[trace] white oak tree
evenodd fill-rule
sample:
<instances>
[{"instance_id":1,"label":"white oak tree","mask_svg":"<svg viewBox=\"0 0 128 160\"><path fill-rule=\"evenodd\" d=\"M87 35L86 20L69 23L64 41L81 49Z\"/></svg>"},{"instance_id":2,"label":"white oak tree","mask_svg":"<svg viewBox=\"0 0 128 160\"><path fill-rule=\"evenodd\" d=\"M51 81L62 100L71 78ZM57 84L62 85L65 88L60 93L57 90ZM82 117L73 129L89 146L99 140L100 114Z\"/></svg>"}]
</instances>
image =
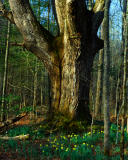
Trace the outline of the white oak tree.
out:
<instances>
[{"instance_id":1,"label":"white oak tree","mask_svg":"<svg viewBox=\"0 0 128 160\"><path fill-rule=\"evenodd\" d=\"M8 12L3 6L1 2L1 13L13 23L15 23L23 37L24 41L22 45L28 50L35 54L44 64L49 74L51 82L52 101L51 108L51 112L54 113L59 112L73 119L89 120L91 117L89 111L89 90L91 74L91 71L95 54L103 47L103 41L98 38L97 33L99 27L103 19L104 15L103 10L104 4L104 0L96 0L93 8L90 12L87 8L84 0L52 0L52 6L54 10L54 14L58 25L59 32L58 36L54 37L50 32L41 26L34 15L32 10L30 6L29 0L9 0L11 11Z\"/></svg>"}]
</instances>

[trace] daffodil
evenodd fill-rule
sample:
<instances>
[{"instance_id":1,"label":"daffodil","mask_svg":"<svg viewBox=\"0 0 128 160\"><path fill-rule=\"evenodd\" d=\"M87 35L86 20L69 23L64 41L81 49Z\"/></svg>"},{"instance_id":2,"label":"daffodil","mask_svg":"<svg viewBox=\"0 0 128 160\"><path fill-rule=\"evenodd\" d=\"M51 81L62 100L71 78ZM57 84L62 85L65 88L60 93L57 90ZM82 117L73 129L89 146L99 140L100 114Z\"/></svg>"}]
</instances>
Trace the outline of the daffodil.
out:
<instances>
[{"instance_id":1,"label":"daffodil","mask_svg":"<svg viewBox=\"0 0 128 160\"><path fill-rule=\"evenodd\" d=\"M53 145L52 145L53 148L57 146Z\"/></svg>"}]
</instances>

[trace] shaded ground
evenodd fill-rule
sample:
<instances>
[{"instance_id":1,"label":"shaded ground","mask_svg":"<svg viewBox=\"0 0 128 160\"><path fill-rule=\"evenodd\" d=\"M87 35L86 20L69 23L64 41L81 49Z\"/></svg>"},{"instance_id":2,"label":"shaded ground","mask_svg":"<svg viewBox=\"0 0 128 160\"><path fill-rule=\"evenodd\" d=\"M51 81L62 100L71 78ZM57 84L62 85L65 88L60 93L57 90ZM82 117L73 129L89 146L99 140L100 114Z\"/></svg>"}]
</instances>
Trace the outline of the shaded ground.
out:
<instances>
[{"instance_id":1,"label":"shaded ground","mask_svg":"<svg viewBox=\"0 0 128 160\"><path fill-rule=\"evenodd\" d=\"M103 135L104 137L103 128L103 122L100 122L101 126L96 128L96 126L95 126L93 131L93 135L91 136L90 128L88 126L88 132L83 134L84 133L74 134L65 134L61 133L51 134L46 135L43 127L41 123L40 122L44 119L42 118L34 119L30 120L28 115L16 123L15 122L14 128L5 133L7 136L14 136L22 134L30 134L30 138L28 140L22 141L0 141L0 160L54 160L77 160L81 159L86 160L101 160L105 159L103 153ZM111 127L110 140L111 138L111 160L116 160L120 159L120 144L116 145L115 146L116 130L116 126L112 124ZM126 160L127 160L128 154L128 137L126 133L125 134L125 151ZM111 118L112 122L115 122L115 119L113 117ZM119 138L120 136L120 131L119 133Z\"/></svg>"}]
</instances>

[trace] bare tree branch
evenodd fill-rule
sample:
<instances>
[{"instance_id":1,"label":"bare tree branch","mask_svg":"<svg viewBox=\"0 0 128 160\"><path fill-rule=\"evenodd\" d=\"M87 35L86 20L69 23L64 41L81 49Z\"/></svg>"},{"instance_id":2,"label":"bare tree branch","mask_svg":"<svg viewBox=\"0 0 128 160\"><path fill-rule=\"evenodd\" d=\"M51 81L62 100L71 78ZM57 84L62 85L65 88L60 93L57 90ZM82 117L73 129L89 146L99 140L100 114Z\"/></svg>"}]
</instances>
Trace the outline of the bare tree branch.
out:
<instances>
[{"instance_id":1,"label":"bare tree branch","mask_svg":"<svg viewBox=\"0 0 128 160\"><path fill-rule=\"evenodd\" d=\"M8 83L11 87L18 88L24 88L32 92L33 94L33 90L32 90L26 86L25 85L19 86L14 85L8 82Z\"/></svg>"},{"instance_id":2,"label":"bare tree branch","mask_svg":"<svg viewBox=\"0 0 128 160\"><path fill-rule=\"evenodd\" d=\"M24 43L11 42L9 44L12 46L19 46L24 48L24 46L25 48Z\"/></svg>"}]
</instances>

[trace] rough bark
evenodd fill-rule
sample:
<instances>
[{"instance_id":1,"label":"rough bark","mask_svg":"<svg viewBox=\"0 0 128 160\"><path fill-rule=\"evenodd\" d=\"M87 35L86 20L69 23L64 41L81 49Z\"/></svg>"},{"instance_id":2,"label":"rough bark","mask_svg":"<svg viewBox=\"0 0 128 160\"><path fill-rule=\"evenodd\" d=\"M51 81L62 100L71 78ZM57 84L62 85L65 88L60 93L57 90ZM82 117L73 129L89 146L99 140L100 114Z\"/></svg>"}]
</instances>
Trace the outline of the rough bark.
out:
<instances>
[{"instance_id":1,"label":"rough bark","mask_svg":"<svg viewBox=\"0 0 128 160\"><path fill-rule=\"evenodd\" d=\"M103 6L100 5L101 1L97 0L93 11L88 11L85 4L85 0L57 0L53 1L56 13L56 18L58 22L59 28L59 33L60 33L58 37L54 37L45 29L38 23L30 7L28 0L9 0L10 6L13 16L15 23L19 30L22 34L24 39L24 45L28 50L32 52L41 60L42 60L49 73L51 81L52 101L52 111L54 112L58 111L72 118L90 119L89 109L88 105L89 101L89 95L90 75L94 57L96 53L99 49L103 48L103 41L97 37L97 32L103 18Z\"/></svg>"},{"instance_id":2,"label":"rough bark","mask_svg":"<svg viewBox=\"0 0 128 160\"><path fill-rule=\"evenodd\" d=\"M95 44L101 42L96 35L95 30L92 31L88 28L90 27L92 22L90 19L90 22L88 17L89 17L93 19L94 15L90 12L86 10L85 6L83 1L78 2L74 1L69 1L66 5L66 15L62 15L67 17L65 17L65 22L61 21L63 20L62 17L59 21L60 27L60 33L64 31L64 46L62 58L63 58L60 67L61 71L60 76L61 74L61 96L60 100L59 107L58 107L61 112L70 112L73 118L75 116L83 119L88 116L87 115L89 111L88 109L89 93L90 74L94 56L96 51L97 49L98 51L99 44ZM58 6L60 10L62 4L58 3ZM88 19L89 22L86 22L85 19ZM76 16L78 15L82 15L80 17ZM93 27L95 28L94 24L91 26ZM91 37L88 35L92 35Z\"/></svg>"}]
</instances>

